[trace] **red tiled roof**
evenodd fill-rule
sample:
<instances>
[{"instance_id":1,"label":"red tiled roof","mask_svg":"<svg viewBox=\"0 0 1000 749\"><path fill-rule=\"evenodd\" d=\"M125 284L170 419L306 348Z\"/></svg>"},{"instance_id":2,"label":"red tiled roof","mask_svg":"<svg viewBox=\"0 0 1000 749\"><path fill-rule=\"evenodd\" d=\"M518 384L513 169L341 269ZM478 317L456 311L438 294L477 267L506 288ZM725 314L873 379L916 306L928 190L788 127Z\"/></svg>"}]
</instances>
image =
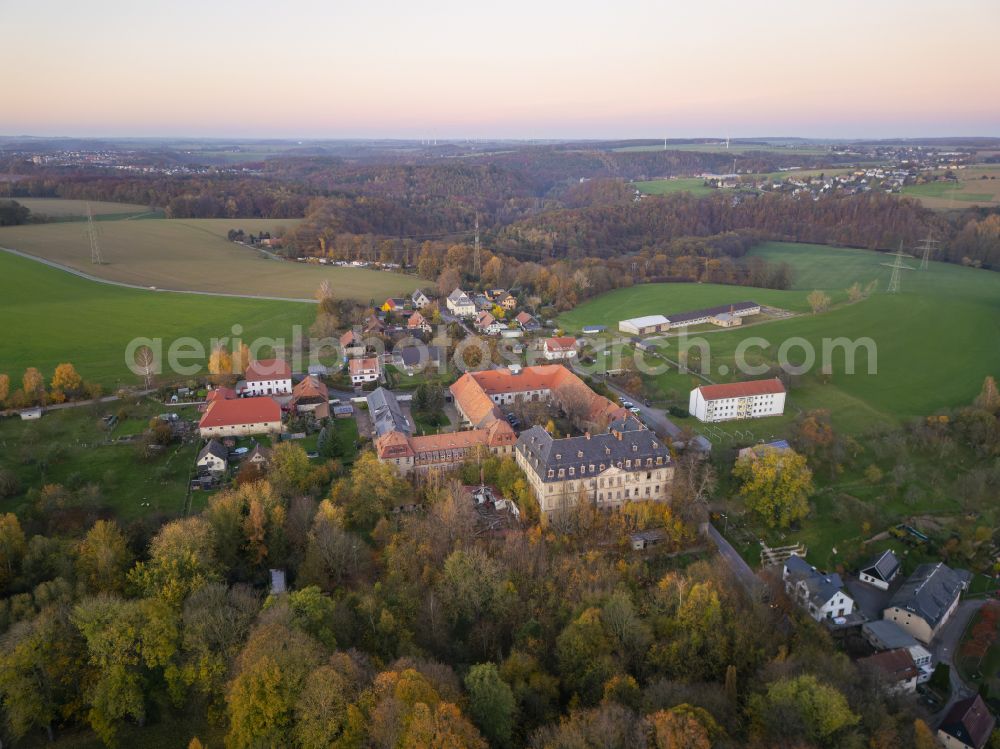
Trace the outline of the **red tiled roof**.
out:
<instances>
[{"instance_id":1,"label":"red tiled roof","mask_svg":"<svg viewBox=\"0 0 1000 749\"><path fill-rule=\"evenodd\" d=\"M285 361L277 359L264 359L253 361L246 367L245 378L246 382L282 379L288 379L292 376L288 365Z\"/></svg>"},{"instance_id":2,"label":"red tiled roof","mask_svg":"<svg viewBox=\"0 0 1000 749\"><path fill-rule=\"evenodd\" d=\"M524 324L528 323L534 319L528 312L522 311L515 318L517 322Z\"/></svg>"},{"instance_id":3,"label":"red tiled roof","mask_svg":"<svg viewBox=\"0 0 1000 749\"><path fill-rule=\"evenodd\" d=\"M349 360L349 372L353 375L369 370L379 371L379 363L377 357L368 357L370 358L353 359Z\"/></svg>"},{"instance_id":4,"label":"red tiled roof","mask_svg":"<svg viewBox=\"0 0 1000 749\"><path fill-rule=\"evenodd\" d=\"M574 337L553 337L545 340L544 344L546 349L550 351L566 351L575 349L577 341Z\"/></svg>"},{"instance_id":5,"label":"red tiled roof","mask_svg":"<svg viewBox=\"0 0 1000 749\"><path fill-rule=\"evenodd\" d=\"M894 650L879 652L874 655L861 659L861 662L869 664L877 669L893 682L906 681L919 676L919 670L916 666L911 655L907 649L902 648Z\"/></svg>"},{"instance_id":6,"label":"red tiled roof","mask_svg":"<svg viewBox=\"0 0 1000 749\"><path fill-rule=\"evenodd\" d=\"M231 426L277 422L281 422L281 410L279 404L273 399L267 396L238 399L213 401L206 410L199 423L199 428Z\"/></svg>"},{"instance_id":7,"label":"red tiled roof","mask_svg":"<svg viewBox=\"0 0 1000 749\"><path fill-rule=\"evenodd\" d=\"M323 382L316 377L310 376L306 376L301 382L294 386L292 391L293 397L296 401L308 398L316 398L328 401L328 388Z\"/></svg>"},{"instance_id":8,"label":"red tiled roof","mask_svg":"<svg viewBox=\"0 0 1000 749\"><path fill-rule=\"evenodd\" d=\"M340 342L341 346L345 347L349 347L355 342L356 336L354 330L347 330L340 338Z\"/></svg>"},{"instance_id":9,"label":"red tiled roof","mask_svg":"<svg viewBox=\"0 0 1000 749\"><path fill-rule=\"evenodd\" d=\"M699 390L705 400L712 400L782 393L786 392L783 384L777 377L772 379L701 386Z\"/></svg>"},{"instance_id":10,"label":"red tiled roof","mask_svg":"<svg viewBox=\"0 0 1000 749\"><path fill-rule=\"evenodd\" d=\"M410 316L407 324L409 328L413 328L422 327L427 324L426 320L422 314L417 311Z\"/></svg>"},{"instance_id":11,"label":"red tiled roof","mask_svg":"<svg viewBox=\"0 0 1000 749\"><path fill-rule=\"evenodd\" d=\"M236 391L230 388L224 387L218 387L207 392L206 401L210 403L216 400L228 400L235 399L237 395Z\"/></svg>"}]
</instances>

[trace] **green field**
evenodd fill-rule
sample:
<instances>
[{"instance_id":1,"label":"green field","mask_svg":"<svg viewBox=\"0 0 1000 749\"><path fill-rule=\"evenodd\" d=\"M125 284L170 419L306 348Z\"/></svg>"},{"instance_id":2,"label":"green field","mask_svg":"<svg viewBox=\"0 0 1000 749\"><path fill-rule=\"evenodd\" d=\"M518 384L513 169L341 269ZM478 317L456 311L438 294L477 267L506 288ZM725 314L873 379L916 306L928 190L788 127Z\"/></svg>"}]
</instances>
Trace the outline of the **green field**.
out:
<instances>
[{"instance_id":1,"label":"green field","mask_svg":"<svg viewBox=\"0 0 1000 749\"><path fill-rule=\"evenodd\" d=\"M680 178L678 179L666 179L634 182L633 186L643 193L653 195L662 195L680 192L689 192L696 196L702 196L714 193L717 189L705 185L703 178Z\"/></svg>"},{"instance_id":2,"label":"green field","mask_svg":"<svg viewBox=\"0 0 1000 749\"><path fill-rule=\"evenodd\" d=\"M315 317L315 306L310 304L163 293L122 288L89 281L30 260L0 252L0 318L4 322L0 338L0 369L18 383L26 366L37 366L48 379L59 362L71 361L85 379L98 381L112 389L120 382L134 384L138 379L125 367L124 348L136 336L161 337L168 343L179 336L194 336L208 348L210 337L230 335L232 325L238 323L244 327L243 340L249 341L258 336L290 336L293 324L308 326Z\"/></svg>"},{"instance_id":3,"label":"green field","mask_svg":"<svg viewBox=\"0 0 1000 749\"><path fill-rule=\"evenodd\" d=\"M797 383L790 394L791 416L799 409L830 408L836 427L854 433L932 413L937 409L969 403L978 392L985 376L1000 372L1000 274L933 262L930 271L906 271L902 293L893 296L880 291L857 304L843 305L819 316L811 314L742 329L703 334L710 345L709 377L720 382L735 379L735 351L740 342L751 336L763 336L768 345L749 350L748 363L774 363L780 344L796 337L808 342L817 353L817 365ZM691 309L747 299L791 309L803 309L808 288L828 288L835 300L844 298L843 289L855 280L879 279L883 290L890 269L881 266L886 256L871 252L804 245L768 244L754 251L765 259L789 262L797 271L796 290L780 291L688 284L656 284L616 290L584 304L559 318L570 331L587 324L604 324L614 331L620 318ZM858 349L854 374L845 373L843 349L833 352L831 381L825 385L818 373L824 339L869 337L877 347L877 373L869 374L865 349ZM652 378L647 384L652 392L685 405L693 377L672 372ZM763 432L780 432L784 424L763 420L748 425ZM794 364L802 363L801 349L795 347L788 356Z\"/></svg>"},{"instance_id":4,"label":"green field","mask_svg":"<svg viewBox=\"0 0 1000 749\"><path fill-rule=\"evenodd\" d=\"M958 182L941 180L906 186L902 190L903 195L917 198L927 207L935 209L966 209L972 204L987 206L1000 206L1000 167L989 165L982 165L952 172L958 177ZM945 172L936 172L940 176Z\"/></svg>"},{"instance_id":5,"label":"green field","mask_svg":"<svg viewBox=\"0 0 1000 749\"><path fill-rule=\"evenodd\" d=\"M367 269L331 267L271 259L257 250L227 241L226 236L229 229L242 229L247 232L274 231L295 226L297 219L150 219L138 221L120 220L102 221L99 225L101 251L105 265L93 265L90 261L90 248L84 225L78 222L68 222L0 228L0 247L11 248L52 261L107 280L163 289L311 299L322 280L329 280L337 296L368 302L411 292L418 283L413 276Z\"/></svg>"},{"instance_id":6,"label":"green field","mask_svg":"<svg viewBox=\"0 0 1000 749\"><path fill-rule=\"evenodd\" d=\"M15 198L16 202L29 209L32 213L60 219L73 217L80 218L86 217L88 206L94 218L126 217L150 213L151 209L147 206L135 204L100 201L91 201L55 198Z\"/></svg>"},{"instance_id":7,"label":"green field","mask_svg":"<svg viewBox=\"0 0 1000 749\"><path fill-rule=\"evenodd\" d=\"M667 150L672 151L690 151L706 153L721 153L742 154L750 152L759 152L804 155L829 155L829 149L820 145L792 145L788 146L769 143L730 143L728 147L724 141L720 141L700 143L668 144L666 149L660 144L626 146L612 149L616 152L651 152Z\"/></svg>"}]
</instances>

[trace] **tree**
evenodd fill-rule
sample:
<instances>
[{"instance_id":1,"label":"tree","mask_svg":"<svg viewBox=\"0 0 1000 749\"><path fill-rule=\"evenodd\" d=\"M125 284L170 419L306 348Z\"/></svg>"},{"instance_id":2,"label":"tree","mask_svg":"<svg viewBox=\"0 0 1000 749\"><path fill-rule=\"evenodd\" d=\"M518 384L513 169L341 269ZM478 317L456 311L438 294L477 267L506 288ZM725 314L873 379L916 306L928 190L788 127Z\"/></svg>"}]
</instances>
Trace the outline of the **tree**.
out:
<instances>
[{"instance_id":1,"label":"tree","mask_svg":"<svg viewBox=\"0 0 1000 749\"><path fill-rule=\"evenodd\" d=\"M150 389L155 372L156 364L155 354L150 346L142 346L135 351L134 358L134 362L135 369L143 376L145 388Z\"/></svg>"},{"instance_id":2,"label":"tree","mask_svg":"<svg viewBox=\"0 0 1000 749\"><path fill-rule=\"evenodd\" d=\"M14 581L16 570L26 550L26 542L24 533L16 516L12 512L0 516L0 591L4 591Z\"/></svg>"},{"instance_id":3,"label":"tree","mask_svg":"<svg viewBox=\"0 0 1000 749\"><path fill-rule=\"evenodd\" d=\"M512 740L516 716L516 702L511 688L502 679L494 663L484 663L472 667L464 680L469 696L469 710L471 718L492 745L501 747L508 746Z\"/></svg>"},{"instance_id":4,"label":"tree","mask_svg":"<svg viewBox=\"0 0 1000 749\"><path fill-rule=\"evenodd\" d=\"M443 270L438 278L438 288L439 296L443 299L447 297L454 289L460 286L461 280L461 274L455 267L448 267Z\"/></svg>"},{"instance_id":5,"label":"tree","mask_svg":"<svg viewBox=\"0 0 1000 749\"><path fill-rule=\"evenodd\" d=\"M680 704L668 710L661 710L647 717L653 730L654 740L656 749L711 749L713 738L722 732L715 720L705 709L685 704Z\"/></svg>"},{"instance_id":6,"label":"tree","mask_svg":"<svg viewBox=\"0 0 1000 749\"><path fill-rule=\"evenodd\" d=\"M56 368L51 382L51 386L54 391L66 393L74 393L79 391L82 387L82 379L71 363L61 363Z\"/></svg>"},{"instance_id":7,"label":"tree","mask_svg":"<svg viewBox=\"0 0 1000 749\"><path fill-rule=\"evenodd\" d=\"M807 300L814 314L826 311L829 307L831 303L831 298L824 292L820 290L814 290L807 296Z\"/></svg>"},{"instance_id":8,"label":"tree","mask_svg":"<svg viewBox=\"0 0 1000 749\"><path fill-rule=\"evenodd\" d=\"M362 529L370 529L394 507L403 503L412 496L412 489L408 483L402 479L393 466L379 461L373 452L365 451L357 459L348 478L339 480L331 491L332 504L344 508L346 524L349 528Z\"/></svg>"},{"instance_id":9,"label":"tree","mask_svg":"<svg viewBox=\"0 0 1000 749\"><path fill-rule=\"evenodd\" d=\"M336 609L334 602L316 586L309 586L293 592L288 597L288 603L292 616L292 623L313 637L331 651L336 648L336 638L331 627Z\"/></svg>"},{"instance_id":10,"label":"tree","mask_svg":"<svg viewBox=\"0 0 1000 749\"><path fill-rule=\"evenodd\" d=\"M208 365L209 373L213 376L213 380L219 384L229 382L233 379L233 364L232 357L225 346L219 344L210 354Z\"/></svg>"},{"instance_id":11,"label":"tree","mask_svg":"<svg viewBox=\"0 0 1000 749\"><path fill-rule=\"evenodd\" d=\"M214 549L214 536L213 529L208 520L200 516L194 516L166 523L150 542L150 560L136 564L127 577L129 582L147 596L157 596L173 606L179 607L188 594L218 577L219 571Z\"/></svg>"},{"instance_id":12,"label":"tree","mask_svg":"<svg viewBox=\"0 0 1000 749\"><path fill-rule=\"evenodd\" d=\"M133 560L124 535L114 521L98 520L79 544L77 550L76 568L78 579L93 593L108 592L123 592L127 571Z\"/></svg>"},{"instance_id":13,"label":"tree","mask_svg":"<svg viewBox=\"0 0 1000 749\"><path fill-rule=\"evenodd\" d=\"M556 639L556 653L560 675L568 691L577 695L584 704L595 704L601 697L604 684L614 672L614 664L610 655L611 645L602 626L600 609L591 608L586 610L575 620L568 624Z\"/></svg>"},{"instance_id":14,"label":"tree","mask_svg":"<svg viewBox=\"0 0 1000 749\"><path fill-rule=\"evenodd\" d=\"M413 706L412 713L399 745L403 749L488 749L488 745L464 716L456 705L446 702L440 702L433 709L425 703L418 703Z\"/></svg>"},{"instance_id":15,"label":"tree","mask_svg":"<svg viewBox=\"0 0 1000 749\"><path fill-rule=\"evenodd\" d=\"M998 390L997 384L993 376L987 376L984 381L981 391L974 401L974 405L978 408L993 413L1000 411L1000 393Z\"/></svg>"},{"instance_id":16,"label":"tree","mask_svg":"<svg viewBox=\"0 0 1000 749\"><path fill-rule=\"evenodd\" d=\"M813 493L812 473L806 463L805 457L792 451L765 450L760 454L748 455L737 461L732 474L741 481L740 494L746 502L747 508L756 513L771 527L786 527L790 524L805 517L809 511L808 497Z\"/></svg>"},{"instance_id":17,"label":"tree","mask_svg":"<svg viewBox=\"0 0 1000 749\"><path fill-rule=\"evenodd\" d=\"M268 479L275 490L283 496L288 497L297 494L307 493L311 486L312 468L305 450L299 445L291 441L282 441L273 449L268 469Z\"/></svg>"},{"instance_id":18,"label":"tree","mask_svg":"<svg viewBox=\"0 0 1000 749\"><path fill-rule=\"evenodd\" d=\"M293 735L301 749L325 749L334 745L345 729L348 719L348 704L349 686L343 676L334 668L328 665L323 665L309 673L294 706L295 720Z\"/></svg>"},{"instance_id":19,"label":"tree","mask_svg":"<svg viewBox=\"0 0 1000 749\"><path fill-rule=\"evenodd\" d=\"M34 367L29 367L25 372L22 379L22 384L23 390L30 403L34 403L39 401L44 393L44 379L40 371Z\"/></svg>"},{"instance_id":20,"label":"tree","mask_svg":"<svg viewBox=\"0 0 1000 749\"><path fill-rule=\"evenodd\" d=\"M856 302L863 298L864 292L858 282L854 282L846 291L850 302Z\"/></svg>"},{"instance_id":21,"label":"tree","mask_svg":"<svg viewBox=\"0 0 1000 749\"><path fill-rule=\"evenodd\" d=\"M920 719L915 719L913 727L913 749L939 749L940 746L934 733L927 723Z\"/></svg>"},{"instance_id":22,"label":"tree","mask_svg":"<svg viewBox=\"0 0 1000 749\"><path fill-rule=\"evenodd\" d=\"M10 393L10 378L8 374L0 373L0 404L3 404L7 399Z\"/></svg>"},{"instance_id":23,"label":"tree","mask_svg":"<svg viewBox=\"0 0 1000 749\"><path fill-rule=\"evenodd\" d=\"M805 674L792 678L784 678L770 684L764 694L755 695L750 699L749 710L756 730L771 739L785 738L809 741L825 745L833 745L834 737L841 731L858 723L861 718L852 712L845 696L835 687L821 682L811 674Z\"/></svg>"}]
</instances>

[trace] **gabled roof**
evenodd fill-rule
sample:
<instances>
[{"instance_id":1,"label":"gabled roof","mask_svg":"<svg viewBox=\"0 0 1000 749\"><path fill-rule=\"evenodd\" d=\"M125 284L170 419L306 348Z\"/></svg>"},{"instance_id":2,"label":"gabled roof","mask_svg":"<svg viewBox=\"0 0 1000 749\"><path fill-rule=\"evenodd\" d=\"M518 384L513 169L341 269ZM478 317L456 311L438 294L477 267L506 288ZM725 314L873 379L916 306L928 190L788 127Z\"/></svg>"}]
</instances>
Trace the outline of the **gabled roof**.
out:
<instances>
[{"instance_id":1,"label":"gabled roof","mask_svg":"<svg viewBox=\"0 0 1000 749\"><path fill-rule=\"evenodd\" d=\"M292 393L295 400L303 400L308 398L319 399L326 401L329 399L328 390L327 386L317 377L310 375L294 386Z\"/></svg>"},{"instance_id":2,"label":"gabled roof","mask_svg":"<svg viewBox=\"0 0 1000 749\"><path fill-rule=\"evenodd\" d=\"M785 570L786 576L797 584L802 583L807 591L810 602L819 607L823 606L844 589L843 582L838 573L824 574L797 555L792 555L785 561Z\"/></svg>"},{"instance_id":3,"label":"gabled roof","mask_svg":"<svg viewBox=\"0 0 1000 749\"><path fill-rule=\"evenodd\" d=\"M248 382L262 381L267 380L290 379L291 375L291 371L288 365L284 360L278 359L263 359L253 361L247 366L244 379Z\"/></svg>"},{"instance_id":4,"label":"gabled roof","mask_svg":"<svg viewBox=\"0 0 1000 749\"><path fill-rule=\"evenodd\" d=\"M869 564L861 569L861 572L870 576L881 580L888 583L895 575L898 571L901 563L892 550L886 550Z\"/></svg>"},{"instance_id":5,"label":"gabled roof","mask_svg":"<svg viewBox=\"0 0 1000 749\"><path fill-rule=\"evenodd\" d=\"M462 305L471 305L472 303L467 294L459 288L455 288L447 298L450 301L455 304Z\"/></svg>"},{"instance_id":6,"label":"gabled roof","mask_svg":"<svg viewBox=\"0 0 1000 749\"><path fill-rule=\"evenodd\" d=\"M693 320L725 314L732 312L740 312L749 310L759 308L759 304L752 301L745 301L732 304L720 305L713 307L693 311L670 314L667 317L670 323L675 325Z\"/></svg>"},{"instance_id":7,"label":"gabled roof","mask_svg":"<svg viewBox=\"0 0 1000 749\"><path fill-rule=\"evenodd\" d=\"M281 421L281 410L279 404L272 398L264 396L229 400L217 400L210 404L199 422L199 428L231 426L269 423Z\"/></svg>"},{"instance_id":8,"label":"gabled roof","mask_svg":"<svg viewBox=\"0 0 1000 749\"><path fill-rule=\"evenodd\" d=\"M996 722L986 705L981 696L977 695L955 703L944 718L938 730L954 737L966 745L981 749L985 745L993 731Z\"/></svg>"},{"instance_id":9,"label":"gabled roof","mask_svg":"<svg viewBox=\"0 0 1000 749\"><path fill-rule=\"evenodd\" d=\"M953 570L942 563L926 563L919 566L889 601L888 608L894 607L909 611L923 618L932 629L936 627L968 582L968 572Z\"/></svg>"},{"instance_id":10,"label":"gabled roof","mask_svg":"<svg viewBox=\"0 0 1000 749\"><path fill-rule=\"evenodd\" d=\"M545 339L544 344L545 349L552 352L563 352L575 349L577 341L574 337L553 337Z\"/></svg>"},{"instance_id":11,"label":"gabled roof","mask_svg":"<svg viewBox=\"0 0 1000 749\"><path fill-rule=\"evenodd\" d=\"M402 412L395 395L384 387L379 387L366 396L370 417L372 421L374 430L377 436L382 436L392 431L402 432L407 435L412 434L412 427Z\"/></svg>"},{"instance_id":12,"label":"gabled roof","mask_svg":"<svg viewBox=\"0 0 1000 749\"><path fill-rule=\"evenodd\" d=\"M342 347L349 347L355 344L356 341L360 342L360 337L353 330L349 330L340 336L340 343Z\"/></svg>"},{"instance_id":13,"label":"gabled roof","mask_svg":"<svg viewBox=\"0 0 1000 749\"><path fill-rule=\"evenodd\" d=\"M223 461L228 461L228 457L229 453L228 449L215 439L210 439L198 454L197 462L201 463L202 459L209 455L215 456Z\"/></svg>"},{"instance_id":14,"label":"gabled roof","mask_svg":"<svg viewBox=\"0 0 1000 749\"><path fill-rule=\"evenodd\" d=\"M237 394L235 390L225 387L218 387L209 391L206 396L206 402L210 403L216 400L228 400L237 398Z\"/></svg>"},{"instance_id":15,"label":"gabled roof","mask_svg":"<svg viewBox=\"0 0 1000 749\"><path fill-rule=\"evenodd\" d=\"M408 369L422 366L437 365L441 360L442 354L441 347L435 346L406 346L398 349L394 351L394 357L398 357L399 361L403 367Z\"/></svg>"},{"instance_id":16,"label":"gabled roof","mask_svg":"<svg viewBox=\"0 0 1000 749\"><path fill-rule=\"evenodd\" d=\"M421 313L417 311L410 316L407 323L407 328L421 328L428 325L427 321Z\"/></svg>"},{"instance_id":17,"label":"gabled roof","mask_svg":"<svg viewBox=\"0 0 1000 749\"><path fill-rule=\"evenodd\" d=\"M784 393L786 388L778 378L701 386L695 390L699 390L706 401L760 395Z\"/></svg>"},{"instance_id":18,"label":"gabled roof","mask_svg":"<svg viewBox=\"0 0 1000 749\"><path fill-rule=\"evenodd\" d=\"M670 321L663 315L658 314L656 315L649 315L623 320L619 323L624 323L632 325L633 327L640 328L656 325L663 325L668 323Z\"/></svg>"},{"instance_id":19,"label":"gabled roof","mask_svg":"<svg viewBox=\"0 0 1000 749\"><path fill-rule=\"evenodd\" d=\"M919 676L920 671L917 667L909 650L904 647L892 650L887 650L859 660L858 663L870 666L878 670L887 679L892 683L912 680Z\"/></svg>"},{"instance_id":20,"label":"gabled roof","mask_svg":"<svg viewBox=\"0 0 1000 749\"><path fill-rule=\"evenodd\" d=\"M244 459L245 462L252 462L257 463L261 462L265 463L269 461L271 456L271 450L262 446L260 443L256 443Z\"/></svg>"},{"instance_id":21,"label":"gabled roof","mask_svg":"<svg viewBox=\"0 0 1000 749\"><path fill-rule=\"evenodd\" d=\"M365 371L372 370L379 371L379 361L377 357L368 357L366 358L352 359L348 361L349 369L349 373L352 375L361 373Z\"/></svg>"},{"instance_id":22,"label":"gabled roof","mask_svg":"<svg viewBox=\"0 0 1000 749\"><path fill-rule=\"evenodd\" d=\"M421 298L430 300L429 299L428 295L423 292L422 289L416 289L411 295L411 300L415 302L419 301Z\"/></svg>"},{"instance_id":23,"label":"gabled roof","mask_svg":"<svg viewBox=\"0 0 1000 749\"><path fill-rule=\"evenodd\" d=\"M522 311L514 318L518 323L522 325L526 325L530 323L534 323L537 324L537 322L533 316L526 311Z\"/></svg>"}]
</instances>

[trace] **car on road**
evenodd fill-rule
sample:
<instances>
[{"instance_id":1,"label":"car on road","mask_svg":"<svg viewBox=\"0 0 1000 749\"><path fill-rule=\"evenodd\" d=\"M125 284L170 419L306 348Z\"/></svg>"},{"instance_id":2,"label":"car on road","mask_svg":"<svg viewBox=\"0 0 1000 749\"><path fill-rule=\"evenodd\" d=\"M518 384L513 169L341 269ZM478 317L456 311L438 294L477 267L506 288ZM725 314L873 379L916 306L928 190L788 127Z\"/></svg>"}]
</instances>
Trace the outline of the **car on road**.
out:
<instances>
[{"instance_id":1,"label":"car on road","mask_svg":"<svg viewBox=\"0 0 1000 749\"><path fill-rule=\"evenodd\" d=\"M632 408L634 405L631 401L623 399L620 404L624 407L628 408Z\"/></svg>"},{"instance_id":2,"label":"car on road","mask_svg":"<svg viewBox=\"0 0 1000 749\"><path fill-rule=\"evenodd\" d=\"M629 411L634 414L638 414L641 413L641 409L633 406L628 408Z\"/></svg>"}]
</instances>

